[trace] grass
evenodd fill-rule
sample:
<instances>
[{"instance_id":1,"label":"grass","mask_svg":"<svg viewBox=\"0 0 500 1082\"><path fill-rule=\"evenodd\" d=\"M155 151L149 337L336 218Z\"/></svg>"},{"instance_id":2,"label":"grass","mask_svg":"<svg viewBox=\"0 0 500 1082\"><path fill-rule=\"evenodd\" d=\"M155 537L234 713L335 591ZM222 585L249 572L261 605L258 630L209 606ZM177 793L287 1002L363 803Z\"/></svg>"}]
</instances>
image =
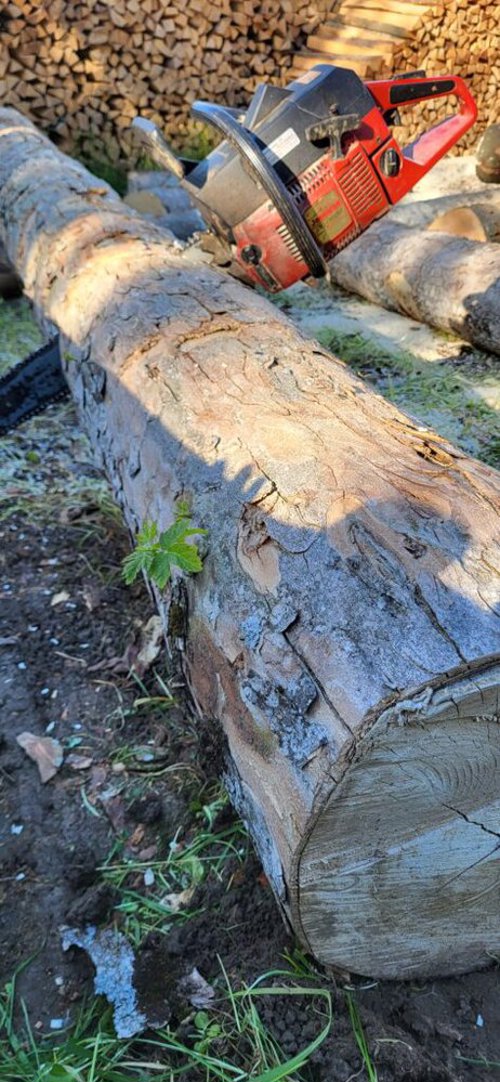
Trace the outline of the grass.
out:
<instances>
[{"instance_id":1,"label":"grass","mask_svg":"<svg viewBox=\"0 0 500 1082\"><path fill-rule=\"evenodd\" d=\"M0 298L0 340L1 344L0 357L0 378L10 367L41 346L43 341L42 335L33 318L29 304L25 299L7 302Z\"/></svg>"},{"instance_id":2,"label":"grass","mask_svg":"<svg viewBox=\"0 0 500 1082\"><path fill-rule=\"evenodd\" d=\"M366 1076L370 1082L378 1082L378 1074L371 1058L366 1039L357 1004L351 990L346 990L344 994L354 1037L359 1051L361 1055L362 1062Z\"/></svg>"},{"instance_id":3,"label":"grass","mask_svg":"<svg viewBox=\"0 0 500 1082\"><path fill-rule=\"evenodd\" d=\"M23 1023L19 1028L14 1025L15 976L0 996L0 1082L124 1082L128 1079L140 1082L172 1082L176 1079L193 1082L277 1082L288 1078L291 1082L301 1082L301 1070L330 1033L332 1022L331 996L323 989L295 983L287 970L275 970L264 974L250 986L235 991L221 965L222 975L211 1010L194 1011L182 1022L182 1037L174 1028L166 1027L152 1035L119 1041L113 1033L110 1010L98 999L81 1009L73 1025L60 1037L35 1038L27 1013L23 1010ZM291 1058L284 1056L277 1042L263 1024L259 1011L259 1001L280 997L298 997L309 1000L318 1020L318 1035Z\"/></svg>"},{"instance_id":4,"label":"grass","mask_svg":"<svg viewBox=\"0 0 500 1082\"><path fill-rule=\"evenodd\" d=\"M476 372L472 377L469 368L465 371L449 362L422 360L405 351L395 352L383 349L362 334L346 334L327 328L317 335L320 342L343 360L382 395L435 429L465 451L498 468L500 464L500 431L498 413L481 398L481 387L491 388L491 378Z\"/></svg>"},{"instance_id":5,"label":"grass","mask_svg":"<svg viewBox=\"0 0 500 1082\"><path fill-rule=\"evenodd\" d=\"M190 903L196 889L209 875L221 879L230 857L242 863L248 851L248 836L240 821L236 820L223 829L218 829L217 820L227 804L227 797L219 787L210 801L194 810L189 831L185 833L177 832L169 844L166 856L162 859L145 862L126 857L117 859L124 848L124 841L117 844L106 862L100 870L105 881L113 885L119 894L116 912L121 915L121 927L135 948L152 932L168 933L173 923L188 919ZM144 877L148 873L153 880L149 886L145 886Z\"/></svg>"},{"instance_id":6,"label":"grass","mask_svg":"<svg viewBox=\"0 0 500 1082\"><path fill-rule=\"evenodd\" d=\"M463 1056L459 1053L457 1053L457 1059L462 1063L482 1067L489 1070L492 1069L500 1069L500 1061L492 1061L483 1057L479 1058L468 1058Z\"/></svg>"},{"instance_id":7,"label":"grass","mask_svg":"<svg viewBox=\"0 0 500 1082\"><path fill-rule=\"evenodd\" d=\"M0 524L21 513L28 521L41 524L57 522L74 527L79 534L80 546L85 547L90 535L96 535L103 541L111 530L124 529L120 510L111 496L108 484L92 465L90 447L84 434L73 424L74 408L69 402L29 420L21 427L2 439L0 457ZM8 303L0 300L0 376L42 344L42 338L25 299Z\"/></svg>"}]
</instances>

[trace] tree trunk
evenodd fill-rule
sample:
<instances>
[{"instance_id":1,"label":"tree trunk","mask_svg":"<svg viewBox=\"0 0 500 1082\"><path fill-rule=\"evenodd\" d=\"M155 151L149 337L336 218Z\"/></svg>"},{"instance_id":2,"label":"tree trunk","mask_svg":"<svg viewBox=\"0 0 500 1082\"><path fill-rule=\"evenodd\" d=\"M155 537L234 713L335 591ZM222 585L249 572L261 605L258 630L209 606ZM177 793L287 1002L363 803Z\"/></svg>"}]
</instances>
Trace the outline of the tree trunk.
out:
<instances>
[{"instance_id":1,"label":"tree trunk","mask_svg":"<svg viewBox=\"0 0 500 1082\"><path fill-rule=\"evenodd\" d=\"M330 262L331 280L350 292L357 293L371 301L443 330L450 331L486 350L500 353L500 250L497 244L485 244L430 231L423 232L392 221L388 218L374 224L360 237Z\"/></svg>"},{"instance_id":2,"label":"tree trunk","mask_svg":"<svg viewBox=\"0 0 500 1082\"><path fill-rule=\"evenodd\" d=\"M233 801L248 823L276 895L303 943L320 961L374 976L412 977L455 972L488 962L500 948L500 895L497 888L500 827L499 620L498 536L499 474L467 457L370 391L339 361L295 330L281 313L260 296L210 268L191 265L156 226L141 219L82 167L59 154L31 125L9 110L0 110L0 220L8 252L39 312L61 327L67 374L81 417L133 529L147 517L165 528L179 496L191 501L195 522L210 531L203 572L157 597L170 639L179 637L178 605L187 604L185 667L198 711L222 726L227 743L227 783Z\"/></svg>"}]
</instances>

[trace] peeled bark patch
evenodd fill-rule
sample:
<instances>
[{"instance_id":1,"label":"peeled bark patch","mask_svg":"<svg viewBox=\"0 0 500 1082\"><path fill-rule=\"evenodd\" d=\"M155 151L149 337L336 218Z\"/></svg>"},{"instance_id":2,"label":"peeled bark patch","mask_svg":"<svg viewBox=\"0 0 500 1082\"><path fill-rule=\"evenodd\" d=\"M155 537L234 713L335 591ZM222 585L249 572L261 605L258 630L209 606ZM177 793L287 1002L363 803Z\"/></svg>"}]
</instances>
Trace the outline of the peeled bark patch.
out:
<instances>
[{"instance_id":1,"label":"peeled bark patch","mask_svg":"<svg viewBox=\"0 0 500 1082\"><path fill-rule=\"evenodd\" d=\"M499 726L499 474L476 462L372 393L337 359L298 333L270 303L214 270L193 265L152 225L140 219L109 192L96 193L94 179L54 150L23 120L7 135L13 114L0 110L0 219L8 251L40 313L61 327L67 374L84 423L132 529L147 518L166 529L179 496L190 502L197 524L210 530L203 572L157 599L169 638L182 645L186 672L198 710L223 729L227 744L227 785L236 806L246 819L277 897L304 944L321 961L376 976L415 976L455 972L486 963L500 947L497 831L500 819ZM46 198L38 155L51 162L52 200Z\"/></svg>"}]
</instances>

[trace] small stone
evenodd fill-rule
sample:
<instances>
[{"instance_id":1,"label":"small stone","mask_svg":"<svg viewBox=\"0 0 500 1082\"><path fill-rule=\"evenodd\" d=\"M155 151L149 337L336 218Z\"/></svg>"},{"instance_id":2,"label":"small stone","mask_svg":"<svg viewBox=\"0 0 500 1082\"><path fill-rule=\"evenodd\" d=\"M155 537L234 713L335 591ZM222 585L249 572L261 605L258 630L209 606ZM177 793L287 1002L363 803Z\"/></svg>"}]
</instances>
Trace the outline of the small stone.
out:
<instances>
[{"instance_id":1,"label":"small stone","mask_svg":"<svg viewBox=\"0 0 500 1082\"><path fill-rule=\"evenodd\" d=\"M148 887L153 885L155 881L155 875L152 869L148 868L144 874L144 884Z\"/></svg>"},{"instance_id":2,"label":"small stone","mask_svg":"<svg viewBox=\"0 0 500 1082\"><path fill-rule=\"evenodd\" d=\"M19 662L17 666L19 670L26 670L27 668L27 664L24 662Z\"/></svg>"},{"instance_id":3,"label":"small stone","mask_svg":"<svg viewBox=\"0 0 500 1082\"><path fill-rule=\"evenodd\" d=\"M20 824L12 823L10 831L12 835L20 835L24 829L24 824Z\"/></svg>"},{"instance_id":4,"label":"small stone","mask_svg":"<svg viewBox=\"0 0 500 1082\"><path fill-rule=\"evenodd\" d=\"M50 689L46 687L42 689L41 690L40 694L45 697L46 695L47 697L50 693Z\"/></svg>"},{"instance_id":5,"label":"small stone","mask_svg":"<svg viewBox=\"0 0 500 1082\"><path fill-rule=\"evenodd\" d=\"M478 178L485 183L500 183L500 123L490 125L486 130L478 146L476 171Z\"/></svg>"},{"instance_id":6,"label":"small stone","mask_svg":"<svg viewBox=\"0 0 500 1082\"><path fill-rule=\"evenodd\" d=\"M50 1020L50 1030L59 1030L63 1029L65 1024L65 1020L60 1018L54 1018Z\"/></svg>"},{"instance_id":7,"label":"small stone","mask_svg":"<svg viewBox=\"0 0 500 1082\"><path fill-rule=\"evenodd\" d=\"M476 1019L476 1023L475 1023L477 1027L482 1028L484 1025L484 1019L482 1015L478 1014Z\"/></svg>"}]
</instances>

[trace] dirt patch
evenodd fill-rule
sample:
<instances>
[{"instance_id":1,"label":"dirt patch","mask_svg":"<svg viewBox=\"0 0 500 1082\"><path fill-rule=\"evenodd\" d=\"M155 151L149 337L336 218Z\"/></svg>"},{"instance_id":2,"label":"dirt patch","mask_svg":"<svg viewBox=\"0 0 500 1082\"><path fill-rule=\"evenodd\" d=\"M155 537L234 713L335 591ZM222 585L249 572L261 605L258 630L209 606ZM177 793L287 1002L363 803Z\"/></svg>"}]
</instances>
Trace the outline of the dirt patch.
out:
<instances>
[{"instance_id":1,"label":"dirt patch","mask_svg":"<svg viewBox=\"0 0 500 1082\"><path fill-rule=\"evenodd\" d=\"M69 514L63 500L62 456L54 456L54 496L47 467L35 496L45 489L55 509L47 522L30 505L25 487L22 507L0 525L1 605L0 650L1 770L0 981L3 985L24 962L17 984L36 1034L44 1035L60 1023L69 1027L85 995L92 995L93 968L83 950L61 951L61 926L93 924L125 930L135 945L138 1000L150 1018L164 1018L167 1010L178 1039L192 1044L197 1033L193 1007L178 990L178 978L195 967L216 990L223 988L222 966L233 989L286 965L284 954L293 960L300 984L300 957L257 861L229 810L220 810L213 799L214 735L195 725L182 700L182 688L174 689L178 702L165 711L168 694L178 678L165 672L162 660L138 681L130 672L143 628L153 613L144 587L126 588L119 579L119 566L127 541L115 518L88 502ZM358 982L354 994L379 1082L476 1082L497 1075L480 1061L500 1062L500 980L495 962L490 970L454 979L414 984ZM334 1011L332 1032L299 1075L307 1082L341 1082L365 1076L344 985L317 974L315 985L331 991ZM321 1026L321 1003L302 997L268 996L259 1003L260 1018L289 1057L314 1038ZM64 751L64 765L46 785L15 739L24 730L59 740ZM177 916L163 922L154 908L161 863L174 854L168 889L183 893L186 881L195 883ZM27 448L33 448L34 421L14 446L25 479ZM57 415L67 446L74 445L76 419L67 407ZM84 492L96 472L79 445L78 482ZM151 923L134 933L134 909L142 898ZM192 841L200 837L200 823L210 836L209 862ZM209 1051L229 1054L222 1037L214 1037ZM120 862L133 857L135 870L121 874ZM233 1061L244 1060L244 1046L237 1046ZM211 807L216 820L206 820Z\"/></svg>"}]
</instances>

